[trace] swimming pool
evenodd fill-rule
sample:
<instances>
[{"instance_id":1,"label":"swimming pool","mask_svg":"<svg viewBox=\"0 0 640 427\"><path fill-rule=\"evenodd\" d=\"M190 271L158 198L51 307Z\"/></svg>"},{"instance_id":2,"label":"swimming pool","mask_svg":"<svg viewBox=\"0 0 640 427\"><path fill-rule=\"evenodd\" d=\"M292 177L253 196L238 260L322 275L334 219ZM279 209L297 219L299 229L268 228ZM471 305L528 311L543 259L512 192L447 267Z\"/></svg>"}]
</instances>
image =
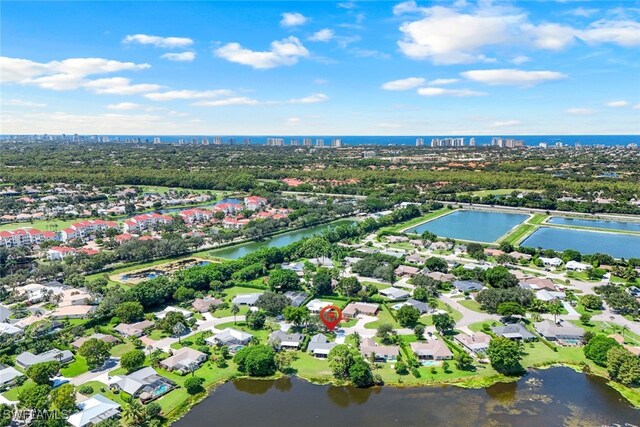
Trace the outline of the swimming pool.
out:
<instances>
[{"instance_id":1,"label":"swimming pool","mask_svg":"<svg viewBox=\"0 0 640 427\"><path fill-rule=\"evenodd\" d=\"M424 360L426 361L422 361L422 366L429 367L435 366L439 366L439 362L432 360Z\"/></svg>"}]
</instances>

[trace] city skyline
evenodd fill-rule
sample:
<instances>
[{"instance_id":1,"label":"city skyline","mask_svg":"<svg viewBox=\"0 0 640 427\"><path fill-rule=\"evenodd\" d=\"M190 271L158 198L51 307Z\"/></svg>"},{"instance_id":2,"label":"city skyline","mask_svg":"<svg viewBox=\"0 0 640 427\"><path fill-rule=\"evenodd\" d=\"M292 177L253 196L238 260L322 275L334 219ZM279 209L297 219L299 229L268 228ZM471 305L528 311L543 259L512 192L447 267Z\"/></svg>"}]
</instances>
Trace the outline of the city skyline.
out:
<instances>
[{"instance_id":1,"label":"city skyline","mask_svg":"<svg viewBox=\"0 0 640 427\"><path fill-rule=\"evenodd\" d=\"M638 52L640 45L639 2L405 2L244 2L125 3L3 2L2 27L2 134L61 133L100 134L391 135L640 134L640 88Z\"/></svg>"}]
</instances>

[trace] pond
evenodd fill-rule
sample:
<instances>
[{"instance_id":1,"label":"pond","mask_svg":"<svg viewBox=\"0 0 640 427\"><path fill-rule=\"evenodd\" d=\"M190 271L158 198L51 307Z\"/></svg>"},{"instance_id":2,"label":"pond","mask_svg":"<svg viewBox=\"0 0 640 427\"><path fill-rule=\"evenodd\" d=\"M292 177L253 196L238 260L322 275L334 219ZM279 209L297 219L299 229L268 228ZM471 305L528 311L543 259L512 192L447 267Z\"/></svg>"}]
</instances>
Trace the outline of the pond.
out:
<instances>
[{"instance_id":1,"label":"pond","mask_svg":"<svg viewBox=\"0 0 640 427\"><path fill-rule=\"evenodd\" d=\"M334 228L340 225L350 225L356 221L346 219L335 221L330 223L293 231L277 235L265 241L253 242L249 242L211 251L209 254L213 256L228 259L237 259L264 247L282 247L307 237L320 234L326 230Z\"/></svg>"},{"instance_id":2,"label":"pond","mask_svg":"<svg viewBox=\"0 0 640 427\"><path fill-rule=\"evenodd\" d=\"M616 221L596 219L573 218L567 217L557 217L553 216L547 222L551 224L585 227L589 227L625 231L633 231L640 232L640 222L634 222Z\"/></svg>"},{"instance_id":3,"label":"pond","mask_svg":"<svg viewBox=\"0 0 640 427\"><path fill-rule=\"evenodd\" d=\"M407 233L414 233L421 234L425 231L429 231L436 234L437 236L463 240L490 243L494 242L510 230L524 221L529 215L497 212L462 210L458 210L448 214L406 230Z\"/></svg>"},{"instance_id":4,"label":"pond","mask_svg":"<svg viewBox=\"0 0 640 427\"><path fill-rule=\"evenodd\" d=\"M574 249L584 254L605 253L617 258L623 258L640 257L640 236L582 230L547 227L540 227L522 242L521 246L550 249L558 251L563 251L567 249Z\"/></svg>"},{"instance_id":5,"label":"pond","mask_svg":"<svg viewBox=\"0 0 640 427\"><path fill-rule=\"evenodd\" d=\"M338 426L361 427L394 426L410 427L415 426L508 426L529 427L552 426L598 426L630 423L638 425L640 418L640 412L632 407L613 389L606 385L606 380L576 372L567 368L553 368L545 370L532 371L516 382L496 385L483 389L467 389L450 386L403 388L388 387L364 389L350 387L318 386L296 378L260 381L244 379L222 385L175 424L176 427L245 426L277 427L286 426Z\"/></svg>"}]
</instances>

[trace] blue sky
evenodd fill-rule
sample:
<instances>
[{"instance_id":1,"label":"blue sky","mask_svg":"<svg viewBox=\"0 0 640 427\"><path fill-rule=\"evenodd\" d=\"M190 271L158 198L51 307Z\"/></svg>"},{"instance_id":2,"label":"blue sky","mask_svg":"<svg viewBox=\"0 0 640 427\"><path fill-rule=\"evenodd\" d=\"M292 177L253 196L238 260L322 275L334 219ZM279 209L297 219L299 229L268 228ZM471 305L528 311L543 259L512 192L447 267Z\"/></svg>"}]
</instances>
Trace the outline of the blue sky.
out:
<instances>
[{"instance_id":1,"label":"blue sky","mask_svg":"<svg viewBox=\"0 0 640 427\"><path fill-rule=\"evenodd\" d=\"M587 134L640 134L640 1L518 1L451 2L246 2L3 2L1 18L1 133L164 134L412 135Z\"/></svg>"}]
</instances>

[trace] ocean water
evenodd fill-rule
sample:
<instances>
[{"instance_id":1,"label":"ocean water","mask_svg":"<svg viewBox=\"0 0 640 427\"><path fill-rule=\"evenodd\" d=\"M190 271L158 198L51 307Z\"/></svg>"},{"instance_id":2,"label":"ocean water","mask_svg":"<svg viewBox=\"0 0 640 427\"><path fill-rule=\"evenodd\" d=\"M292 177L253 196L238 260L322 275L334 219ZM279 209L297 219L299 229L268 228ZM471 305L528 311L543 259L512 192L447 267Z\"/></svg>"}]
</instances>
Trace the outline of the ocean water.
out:
<instances>
[{"instance_id":1,"label":"ocean water","mask_svg":"<svg viewBox=\"0 0 640 427\"><path fill-rule=\"evenodd\" d=\"M300 146L304 138L311 138L315 147L317 139L324 139L324 146L329 146L332 139L342 139L342 146L375 145L390 145L415 146L416 138L424 138L425 147L429 146L432 138L459 137L464 137L467 146L471 137L475 137L476 146L489 145L493 136L455 135L444 136L438 135L388 136L316 135L262 135L258 136L238 135L103 135L108 136L113 140L117 137L122 143L127 139L140 138L141 142L153 143L154 137L160 137L162 143L178 143L181 138L189 143L192 138L198 138L199 144L204 137L209 139L209 144L213 144L214 137L220 137L223 144L229 144L232 138L238 146L246 139L249 139L252 145L265 145L268 138L283 138L286 146L290 145L290 139L297 139ZM633 143L640 145L640 135L493 135L505 138L523 139L527 146L536 146L541 142L546 142L552 145L560 141L563 145L574 146L578 144L584 145L623 146Z\"/></svg>"}]
</instances>

